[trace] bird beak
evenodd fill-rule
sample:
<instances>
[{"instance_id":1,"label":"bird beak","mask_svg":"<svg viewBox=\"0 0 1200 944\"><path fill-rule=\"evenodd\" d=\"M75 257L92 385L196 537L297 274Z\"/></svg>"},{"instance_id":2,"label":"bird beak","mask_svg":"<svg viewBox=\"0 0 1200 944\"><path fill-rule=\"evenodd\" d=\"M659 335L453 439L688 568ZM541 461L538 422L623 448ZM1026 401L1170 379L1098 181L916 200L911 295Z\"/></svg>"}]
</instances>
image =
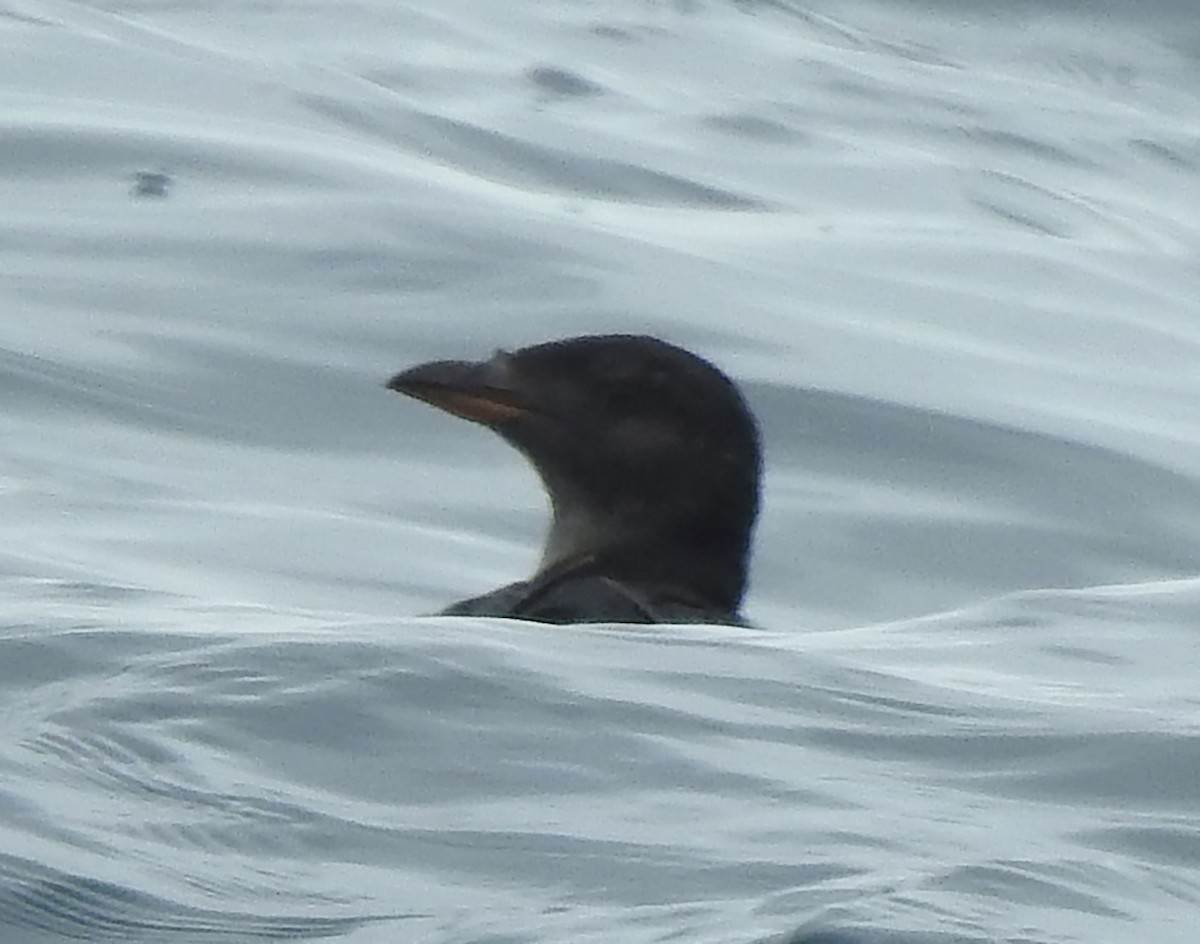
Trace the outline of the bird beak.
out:
<instances>
[{"instance_id":1,"label":"bird beak","mask_svg":"<svg viewBox=\"0 0 1200 944\"><path fill-rule=\"evenodd\" d=\"M497 429L530 413L531 407L512 384L506 358L498 356L486 362L441 361L418 365L394 376L386 384L387 388L421 400L460 417Z\"/></svg>"}]
</instances>

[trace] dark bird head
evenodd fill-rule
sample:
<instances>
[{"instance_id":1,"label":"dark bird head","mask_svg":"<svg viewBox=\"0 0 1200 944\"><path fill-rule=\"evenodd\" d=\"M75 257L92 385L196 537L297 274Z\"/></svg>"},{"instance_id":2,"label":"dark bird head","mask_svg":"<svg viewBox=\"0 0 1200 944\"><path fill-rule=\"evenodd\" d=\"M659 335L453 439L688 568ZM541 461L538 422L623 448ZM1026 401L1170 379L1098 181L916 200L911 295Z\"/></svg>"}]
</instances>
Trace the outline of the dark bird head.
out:
<instances>
[{"instance_id":1,"label":"dark bird head","mask_svg":"<svg viewBox=\"0 0 1200 944\"><path fill-rule=\"evenodd\" d=\"M613 579L678 588L734 615L744 592L749 545L759 503L760 449L755 421L732 381L712 364L682 349L651 337L615 335L576 338L546 343L511 352L501 351L482 362L443 361L419 365L393 377L386 386L492 428L527 456L542 478L554 512L539 573L585 561Z\"/></svg>"}]
</instances>

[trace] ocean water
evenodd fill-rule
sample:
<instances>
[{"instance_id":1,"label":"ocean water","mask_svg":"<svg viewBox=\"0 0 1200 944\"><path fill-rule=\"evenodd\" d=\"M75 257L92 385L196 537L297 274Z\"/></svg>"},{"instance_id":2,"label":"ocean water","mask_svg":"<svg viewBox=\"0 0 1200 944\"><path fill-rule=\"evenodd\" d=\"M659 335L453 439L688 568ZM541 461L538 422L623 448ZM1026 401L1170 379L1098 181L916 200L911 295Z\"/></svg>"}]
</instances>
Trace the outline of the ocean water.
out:
<instances>
[{"instance_id":1,"label":"ocean water","mask_svg":"<svg viewBox=\"0 0 1200 944\"><path fill-rule=\"evenodd\" d=\"M1200 939L1200 23L1192 2L878 3L705 0L216 2L0 0L0 816L0 941L195 944L309 940L430 944L961 944L1191 944ZM700 352L737 377L760 419L767 447L765 497L746 612L757 628L561 626L422 615L530 572L548 514L531 470L488 432L385 391L380 384L403 366L575 334L652 333Z\"/></svg>"}]
</instances>

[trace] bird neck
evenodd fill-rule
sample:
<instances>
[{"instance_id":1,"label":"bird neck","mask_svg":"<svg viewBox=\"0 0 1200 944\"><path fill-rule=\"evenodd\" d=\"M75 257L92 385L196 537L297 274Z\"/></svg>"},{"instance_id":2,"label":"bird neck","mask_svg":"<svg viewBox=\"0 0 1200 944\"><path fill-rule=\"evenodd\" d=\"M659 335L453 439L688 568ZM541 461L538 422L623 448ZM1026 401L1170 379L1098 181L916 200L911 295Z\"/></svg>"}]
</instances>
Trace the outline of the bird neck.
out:
<instances>
[{"instance_id":1,"label":"bird neck","mask_svg":"<svg viewBox=\"0 0 1200 944\"><path fill-rule=\"evenodd\" d=\"M553 501L553 516L535 580L558 579L570 573L590 573L633 584L675 589L734 613L739 606L745 583L745 544L719 542L719 547L698 544L685 538L651 512L597 512L582 504Z\"/></svg>"}]
</instances>

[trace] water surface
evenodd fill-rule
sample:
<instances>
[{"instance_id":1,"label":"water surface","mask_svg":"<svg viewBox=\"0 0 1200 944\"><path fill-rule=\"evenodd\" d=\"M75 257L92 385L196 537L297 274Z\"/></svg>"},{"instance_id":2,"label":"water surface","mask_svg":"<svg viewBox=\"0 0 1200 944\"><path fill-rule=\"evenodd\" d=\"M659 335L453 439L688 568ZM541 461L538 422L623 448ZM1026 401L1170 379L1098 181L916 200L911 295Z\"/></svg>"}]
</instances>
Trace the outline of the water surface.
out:
<instances>
[{"instance_id":1,"label":"water surface","mask_svg":"<svg viewBox=\"0 0 1200 944\"><path fill-rule=\"evenodd\" d=\"M1189 4L831 4L688 2L190 4L19 0L0 9L0 516L0 928L6 941L755 942L821 944L1192 941L1200 894L1200 583L1200 129L1194 119L1200 39ZM496 438L381 389L405 365L598 331L652 333L710 357L741 382L764 428L768 474L747 611L758 627L578 628L421 616L531 570L547 515L534 475Z\"/></svg>"}]
</instances>

